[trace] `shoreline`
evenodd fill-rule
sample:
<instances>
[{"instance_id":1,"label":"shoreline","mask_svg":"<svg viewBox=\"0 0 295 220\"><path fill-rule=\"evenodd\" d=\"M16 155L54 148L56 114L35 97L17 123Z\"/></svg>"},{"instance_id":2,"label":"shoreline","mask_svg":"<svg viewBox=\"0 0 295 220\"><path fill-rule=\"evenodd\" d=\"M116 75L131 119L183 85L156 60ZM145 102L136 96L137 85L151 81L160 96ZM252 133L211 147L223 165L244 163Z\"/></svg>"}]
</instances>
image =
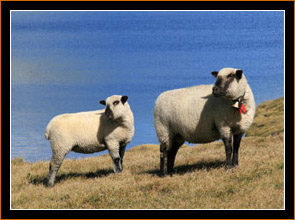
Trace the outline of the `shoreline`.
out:
<instances>
[{"instance_id":1,"label":"shoreline","mask_svg":"<svg viewBox=\"0 0 295 220\"><path fill-rule=\"evenodd\" d=\"M250 128L244 136L245 137L256 136L260 136L277 135L284 132L284 96L276 99L266 101L259 104L256 108L256 114L253 123ZM76 160L96 157L104 155L108 155L107 149L105 151L94 153L92 157L92 155L82 157L68 158L66 156L65 160L70 159ZM11 158L11 162L15 159L17 160L21 159L25 161L25 162L34 163L42 161L50 161L51 154L49 160L41 160L31 161L23 159L23 157L17 157ZM159 144L141 144L128 148L128 144L126 152L131 150L136 147L150 145L155 145L159 146ZM280 125L277 129L275 125ZM72 152L70 153L76 154L76 153ZM82 155L78 153L76 155ZM194 146L194 144L191 145Z\"/></svg>"}]
</instances>

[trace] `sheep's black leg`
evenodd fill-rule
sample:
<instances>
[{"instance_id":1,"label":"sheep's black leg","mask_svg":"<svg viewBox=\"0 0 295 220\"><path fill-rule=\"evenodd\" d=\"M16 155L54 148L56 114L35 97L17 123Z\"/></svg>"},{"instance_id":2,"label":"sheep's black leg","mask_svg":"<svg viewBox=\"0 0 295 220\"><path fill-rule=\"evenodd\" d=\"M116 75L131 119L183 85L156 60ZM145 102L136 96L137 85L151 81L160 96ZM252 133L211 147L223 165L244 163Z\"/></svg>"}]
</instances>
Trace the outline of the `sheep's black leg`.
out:
<instances>
[{"instance_id":1,"label":"sheep's black leg","mask_svg":"<svg viewBox=\"0 0 295 220\"><path fill-rule=\"evenodd\" d=\"M174 167L174 166L176 155L179 149L184 142L181 137L177 136L176 136L173 141L172 146L170 150L169 149L167 153L168 159L168 174L172 175Z\"/></svg>"},{"instance_id":2,"label":"sheep's black leg","mask_svg":"<svg viewBox=\"0 0 295 220\"><path fill-rule=\"evenodd\" d=\"M117 158L113 158L113 162L114 166L113 169L115 173L118 173L122 171L122 169L120 161L120 157L115 157Z\"/></svg>"},{"instance_id":3,"label":"sheep's black leg","mask_svg":"<svg viewBox=\"0 0 295 220\"><path fill-rule=\"evenodd\" d=\"M120 161L122 169L123 171L123 159L125 152L126 144L120 144L119 154L120 156Z\"/></svg>"},{"instance_id":4,"label":"sheep's black leg","mask_svg":"<svg viewBox=\"0 0 295 220\"><path fill-rule=\"evenodd\" d=\"M160 168L161 176L166 176L168 172L167 167L168 163L166 162L168 162L167 157L167 148L165 144L161 144L160 147Z\"/></svg>"},{"instance_id":5,"label":"sheep's black leg","mask_svg":"<svg viewBox=\"0 0 295 220\"><path fill-rule=\"evenodd\" d=\"M226 158L226 169L228 169L232 168L232 159L231 161L232 153L232 135L229 136L231 137L225 138L223 140L225 146Z\"/></svg>"},{"instance_id":6,"label":"sheep's black leg","mask_svg":"<svg viewBox=\"0 0 295 220\"><path fill-rule=\"evenodd\" d=\"M113 161L113 171L116 173L121 172L122 170L120 154L120 147L119 143L115 142L108 142L107 144L106 142L107 148L111 157Z\"/></svg>"},{"instance_id":7,"label":"sheep's black leg","mask_svg":"<svg viewBox=\"0 0 295 220\"><path fill-rule=\"evenodd\" d=\"M180 147L175 147L171 149L172 150L167 151L168 160L167 161L168 166L167 168L167 172L169 175L173 175L172 174L174 168L174 164L176 155L179 148Z\"/></svg>"},{"instance_id":8,"label":"sheep's black leg","mask_svg":"<svg viewBox=\"0 0 295 220\"><path fill-rule=\"evenodd\" d=\"M59 153L61 154L53 153L49 166L48 180L47 185L49 187L53 187L54 185L56 175L64 159L65 155L66 154Z\"/></svg>"},{"instance_id":9,"label":"sheep's black leg","mask_svg":"<svg viewBox=\"0 0 295 220\"><path fill-rule=\"evenodd\" d=\"M243 135L244 134L238 134L234 135L233 149L233 153L232 164L234 166L238 166L238 153L240 145L241 139Z\"/></svg>"}]
</instances>

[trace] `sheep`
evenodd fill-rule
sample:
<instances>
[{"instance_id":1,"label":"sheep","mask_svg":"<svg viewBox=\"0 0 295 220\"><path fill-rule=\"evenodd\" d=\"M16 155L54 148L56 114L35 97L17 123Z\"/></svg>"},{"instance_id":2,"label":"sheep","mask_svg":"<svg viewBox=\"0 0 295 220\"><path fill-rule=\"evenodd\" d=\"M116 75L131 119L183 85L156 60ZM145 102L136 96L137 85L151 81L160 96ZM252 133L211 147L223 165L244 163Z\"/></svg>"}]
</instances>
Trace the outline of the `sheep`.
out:
<instances>
[{"instance_id":1,"label":"sheep","mask_svg":"<svg viewBox=\"0 0 295 220\"><path fill-rule=\"evenodd\" d=\"M58 115L51 120L47 126L45 134L45 139L50 140L52 151L52 157L50 162L47 186L51 187L54 185L55 177L60 167L65 156L71 151L87 154L90 153L99 152L107 149L108 150L113 162L113 171L116 173L123 171L123 161L126 145L131 142L134 134L134 120L132 111L127 101L128 96L113 95L105 100L101 100L100 103L106 106L104 110L91 111Z\"/></svg>"},{"instance_id":2,"label":"sheep","mask_svg":"<svg viewBox=\"0 0 295 220\"><path fill-rule=\"evenodd\" d=\"M203 85L167 91L160 94L155 103L154 112L154 120L157 136L160 143L160 170L161 176L172 175L176 154L181 145L186 141L193 143L207 143L215 141L221 138L224 142L226 155L226 163L225 168L227 169L238 166L238 152L242 136L249 128L253 121L255 113L255 103L253 94L244 74L242 70L231 68L224 68L219 71L213 71L212 74L216 79L215 85Z\"/></svg>"}]
</instances>

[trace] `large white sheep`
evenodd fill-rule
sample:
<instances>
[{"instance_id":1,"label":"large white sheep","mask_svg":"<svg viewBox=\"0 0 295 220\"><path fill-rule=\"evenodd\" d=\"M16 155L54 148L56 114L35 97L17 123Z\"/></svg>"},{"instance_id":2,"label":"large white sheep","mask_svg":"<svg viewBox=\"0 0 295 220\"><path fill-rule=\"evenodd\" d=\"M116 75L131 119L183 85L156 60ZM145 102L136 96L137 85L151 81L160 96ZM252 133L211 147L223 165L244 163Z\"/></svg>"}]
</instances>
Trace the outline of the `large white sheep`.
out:
<instances>
[{"instance_id":1,"label":"large white sheep","mask_svg":"<svg viewBox=\"0 0 295 220\"><path fill-rule=\"evenodd\" d=\"M186 141L193 143L205 143L212 142L221 138L225 144L226 158L226 168L230 168L238 165L238 152L242 136L249 128L253 121L255 113L255 103L253 94L244 74L242 70L230 68L225 68L218 71L213 71L211 74L217 78L215 85L202 85L168 91L161 94L156 101L154 111L155 128L160 145L160 169L162 175L172 174L176 154L180 146Z\"/></svg>"},{"instance_id":2,"label":"large white sheep","mask_svg":"<svg viewBox=\"0 0 295 220\"><path fill-rule=\"evenodd\" d=\"M101 104L106 105L105 110L92 111L58 115L51 120L47 126L45 134L45 139L50 140L52 151L52 158L50 162L48 178L48 186L53 186L54 184L56 174L59 169L66 154L72 151L80 153L90 153L99 152L108 149L108 150L113 162L113 168L114 172L121 172L123 168L122 163L126 145L132 140L134 133L134 120L132 111L127 101L128 97L126 96L113 95L105 100L100 101Z\"/></svg>"}]
</instances>

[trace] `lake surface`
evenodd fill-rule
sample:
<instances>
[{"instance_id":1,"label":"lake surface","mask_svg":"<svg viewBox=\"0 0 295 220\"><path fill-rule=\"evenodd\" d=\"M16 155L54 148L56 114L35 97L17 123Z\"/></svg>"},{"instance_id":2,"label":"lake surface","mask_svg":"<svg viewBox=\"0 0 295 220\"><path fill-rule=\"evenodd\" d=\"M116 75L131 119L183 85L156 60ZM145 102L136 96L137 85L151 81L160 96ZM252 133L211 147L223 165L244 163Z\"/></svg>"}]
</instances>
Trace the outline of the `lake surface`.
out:
<instances>
[{"instance_id":1,"label":"lake surface","mask_svg":"<svg viewBox=\"0 0 295 220\"><path fill-rule=\"evenodd\" d=\"M284 12L280 11L166 11L132 11L103 11L47 12L13 11L11 20L11 157L22 157L27 161L50 160L51 156L50 142L44 139L45 128L50 119L58 114L99 109L105 108L98 102L113 94L129 95L128 101L133 111L135 119L135 135L127 150L134 146L147 143L158 144L153 121L153 109L155 100L160 93L167 90L202 84L212 84L216 81L210 72L226 67L242 68L255 96L256 104L272 99L284 96ZM98 153L88 155L71 153L65 158L81 158L100 155Z\"/></svg>"}]
</instances>

